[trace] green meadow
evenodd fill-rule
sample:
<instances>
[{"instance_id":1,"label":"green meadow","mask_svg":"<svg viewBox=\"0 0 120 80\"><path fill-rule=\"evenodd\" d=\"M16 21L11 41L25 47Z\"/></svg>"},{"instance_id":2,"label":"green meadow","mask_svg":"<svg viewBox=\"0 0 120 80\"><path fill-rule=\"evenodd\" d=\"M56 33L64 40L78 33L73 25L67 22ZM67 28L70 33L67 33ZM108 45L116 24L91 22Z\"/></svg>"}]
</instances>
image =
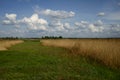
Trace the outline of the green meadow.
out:
<instances>
[{"instance_id":1,"label":"green meadow","mask_svg":"<svg viewBox=\"0 0 120 80\"><path fill-rule=\"evenodd\" d=\"M0 80L120 80L120 69L113 69L103 65L97 62L90 59L85 58L78 55L72 55L69 51L64 48L57 47L43 46L39 40L25 40L24 42L13 46L8 49L9 50L4 51L0 51Z\"/></svg>"}]
</instances>

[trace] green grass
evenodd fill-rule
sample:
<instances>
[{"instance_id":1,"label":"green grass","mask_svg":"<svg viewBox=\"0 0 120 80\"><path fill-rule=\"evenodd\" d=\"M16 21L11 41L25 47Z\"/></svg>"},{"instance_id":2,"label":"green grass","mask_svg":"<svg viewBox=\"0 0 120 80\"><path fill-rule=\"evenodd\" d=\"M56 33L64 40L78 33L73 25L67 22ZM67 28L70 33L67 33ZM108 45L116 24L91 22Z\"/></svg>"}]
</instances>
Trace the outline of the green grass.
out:
<instances>
[{"instance_id":1,"label":"green grass","mask_svg":"<svg viewBox=\"0 0 120 80\"><path fill-rule=\"evenodd\" d=\"M6 51L0 51L0 80L120 80L120 70L111 69L107 67L92 61L93 60L86 59L82 57L78 56L74 56L67 51L66 49L62 48L52 47L42 46L40 42L38 41L25 41L24 43L20 44L18 44L8 49L10 50Z\"/></svg>"}]
</instances>

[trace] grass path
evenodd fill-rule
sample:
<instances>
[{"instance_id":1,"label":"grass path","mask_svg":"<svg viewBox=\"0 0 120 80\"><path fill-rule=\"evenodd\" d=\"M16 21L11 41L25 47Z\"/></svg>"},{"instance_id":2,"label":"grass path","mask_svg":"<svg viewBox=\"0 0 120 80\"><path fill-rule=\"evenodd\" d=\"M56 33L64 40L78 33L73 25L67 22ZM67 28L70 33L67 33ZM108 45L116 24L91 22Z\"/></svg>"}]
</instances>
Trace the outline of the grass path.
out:
<instances>
[{"instance_id":1,"label":"grass path","mask_svg":"<svg viewBox=\"0 0 120 80\"><path fill-rule=\"evenodd\" d=\"M0 51L0 80L120 80L120 71L118 70L110 69L104 66L100 65L96 63L86 59L79 56L73 56L66 51L65 49L61 48L52 47L42 46L39 41L25 41L24 43L20 44L18 44L12 47L7 51Z\"/></svg>"}]
</instances>

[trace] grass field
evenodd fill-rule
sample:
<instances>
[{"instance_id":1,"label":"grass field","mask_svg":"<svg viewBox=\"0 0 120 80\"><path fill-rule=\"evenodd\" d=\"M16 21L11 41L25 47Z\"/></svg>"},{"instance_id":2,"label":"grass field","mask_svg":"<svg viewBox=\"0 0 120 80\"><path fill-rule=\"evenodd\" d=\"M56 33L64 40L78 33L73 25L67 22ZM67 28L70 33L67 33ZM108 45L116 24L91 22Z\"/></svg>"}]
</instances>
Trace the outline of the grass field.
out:
<instances>
[{"instance_id":1,"label":"grass field","mask_svg":"<svg viewBox=\"0 0 120 80\"><path fill-rule=\"evenodd\" d=\"M73 56L73 55L69 53L69 51L63 48L57 47L53 47L45 46L41 45L40 41L34 40L34 41L27 40L29 41L24 41L24 43L18 44L11 47L6 51L0 51L0 80L120 80L120 70L118 69L112 69L98 63L97 62L90 59L87 59L78 55L79 56Z\"/></svg>"}]
</instances>

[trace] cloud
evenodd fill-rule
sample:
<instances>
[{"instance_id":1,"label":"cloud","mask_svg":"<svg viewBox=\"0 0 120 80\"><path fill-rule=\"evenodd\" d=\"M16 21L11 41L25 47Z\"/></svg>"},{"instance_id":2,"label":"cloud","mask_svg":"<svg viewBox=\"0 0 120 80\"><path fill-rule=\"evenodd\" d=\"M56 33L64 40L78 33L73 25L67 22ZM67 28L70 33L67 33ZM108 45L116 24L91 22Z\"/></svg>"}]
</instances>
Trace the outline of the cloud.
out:
<instances>
[{"instance_id":1,"label":"cloud","mask_svg":"<svg viewBox=\"0 0 120 80\"><path fill-rule=\"evenodd\" d=\"M48 16L52 18L61 19L71 18L71 17L75 16L75 12L71 11L69 12L61 10L56 10L47 9L43 10L36 10L37 13L42 14L46 16Z\"/></svg>"},{"instance_id":2,"label":"cloud","mask_svg":"<svg viewBox=\"0 0 120 80\"><path fill-rule=\"evenodd\" d=\"M103 25L104 25L102 21L100 20L99 20L94 23L90 23L86 21L75 22L75 26L77 26L77 28L76 29L81 31L85 31L89 32L87 31L96 32L103 32L104 28Z\"/></svg>"},{"instance_id":3,"label":"cloud","mask_svg":"<svg viewBox=\"0 0 120 80\"><path fill-rule=\"evenodd\" d=\"M13 23L9 20L3 20L3 24L8 25Z\"/></svg>"},{"instance_id":4,"label":"cloud","mask_svg":"<svg viewBox=\"0 0 120 80\"><path fill-rule=\"evenodd\" d=\"M26 23L32 23L36 24L47 25L48 24L47 21L41 18L39 18L38 14L33 14L30 18L24 17L21 21L21 22Z\"/></svg>"},{"instance_id":5,"label":"cloud","mask_svg":"<svg viewBox=\"0 0 120 80\"><path fill-rule=\"evenodd\" d=\"M75 22L75 26L85 28L88 24L88 22L86 21L82 21L80 22Z\"/></svg>"},{"instance_id":6,"label":"cloud","mask_svg":"<svg viewBox=\"0 0 120 80\"><path fill-rule=\"evenodd\" d=\"M71 29L71 28L70 24L66 22L65 24L64 22L64 28L67 29Z\"/></svg>"},{"instance_id":7,"label":"cloud","mask_svg":"<svg viewBox=\"0 0 120 80\"><path fill-rule=\"evenodd\" d=\"M96 15L100 16L105 16L105 13L103 12L101 12Z\"/></svg>"},{"instance_id":8,"label":"cloud","mask_svg":"<svg viewBox=\"0 0 120 80\"><path fill-rule=\"evenodd\" d=\"M12 24L16 24L17 23L16 19L17 15L15 14L5 14L5 16L6 20L3 20L3 24L7 25Z\"/></svg>"},{"instance_id":9,"label":"cloud","mask_svg":"<svg viewBox=\"0 0 120 80\"><path fill-rule=\"evenodd\" d=\"M120 24L116 24L112 25L112 30L115 31L120 32Z\"/></svg>"},{"instance_id":10,"label":"cloud","mask_svg":"<svg viewBox=\"0 0 120 80\"><path fill-rule=\"evenodd\" d=\"M65 30L63 22L62 24L61 21L51 21L53 22L49 23L49 27L51 28L51 31L64 31Z\"/></svg>"},{"instance_id":11,"label":"cloud","mask_svg":"<svg viewBox=\"0 0 120 80\"><path fill-rule=\"evenodd\" d=\"M70 23L68 22L64 22L64 23L59 20L55 21L50 22L48 26L49 26L49 31L57 31L55 32L60 31L65 32L69 31L74 30L74 27L71 27Z\"/></svg>"},{"instance_id":12,"label":"cloud","mask_svg":"<svg viewBox=\"0 0 120 80\"><path fill-rule=\"evenodd\" d=\"M17 15L15 14L6 14L5 16L6 20L3 20L3 24L6 25L14 25L16 27L20 27L20 25L24 24L28 26L28 29L33 30L46 30L47 28L46 27L48 24L49 23L45 20L41 18L39 18L38 14L34 13L36 14L34 14L30 17L29 18L27 17L22 18L24 19L16 20Z\"/></svg>"},{"instance_id":13,"label":"cloud","mask_svg":"<svg viewBox=\"0 0 120 80\"><path fill-rule=\"evenodd\" d=\"M63 21L63 17L62 19L54 19L48 20L48 21L44 19L39 17L39 14L35 13L33 14L29 17L24 17L20 19L17 19L17 14L5 14L5 20L3 20L3 23L8 25L12 25L18 28L11 29L9 30L14 31L10 34L15 34L19 33L19 35L22 34L26 36L27 35L31 36L32 34L32 37L34 33L34 36L39 36L36 34L42 35L42 34L46 35L47 34L52 35L56 34L54 35L71 35L76 36L73 34L79 34L79 32L81 36L83 34L87 35L91 34L91 35L95 34L96 36L97 34L100 35L110 33L110 35L115 34L120 34L119 31L120 33L120 24L108 25L110 24L103 24L105 23L101 20L98 20L94 22L82 21L70 22L72 23L65 21L67 20ZM67 16L65 19L68 18ZM23 26L25 27L22 27Z\"/></svg>"},{"instance_id":14,"label":"cloud","mask_svg":"<svg viewBox=\"0 0 120 80\"><path fill-rule=\"evenodd\" d=\"M91 32L103 32L105 28L103 27L105 26L101 20L98 20L94 23L90 23L88 26L89 30L91 30Z\"/></svg>"},{"instance_id":15,"label":"cloud","mask_svg":"<svg viewBox=\"0 0 120 80\"><path fill-rule=\"evenodd\" d=\"M103 24L104 23L100 20L98 20L93 24L96 26L102 26Z\"/></svg>"},{"instance_id":16,"label":"cloud","mask_svg":"<svg viewBox=\"0 0 120 80\"><path fill-rule=\"evenodd\" d=\"M9 20L16 20L17 15L15 14L6 14L5 17Z\"/></svg>"},{"instance_id":17,"label":"cloud","mask_svg":"<svg viewBox=\"0 0 120 80\"><path fill-rule=\"evenodd\" d=\"M46 18L50 19L48 26L49 28L49 32L50 30L53 31L64 31L72 29L71 28L70 24L66 22L62 23L64 19L66 19L71 18L75 16L75 12L71 11L67 12L69 11L59 10L46 9L42 9L37 5L34 7L33 8L35 12L36 13L43 16L48 17Z\"/></svg>"},{"instance_id":18,"label":"cloud","mask_svg":"<svg viewBox=\"0 0 120 80\"><path fill-rule=\"evenodd\" d=\"M100 20L98 20L97 23L98 24L102 25L104 23Z\"/></svg>"},{"instance_id":19,"label":"cloud","mask_svg":"<svg viewBox=\"0 0 120 80\"><path fill-rule=\"evenodd\" d=\"M20 22L28 25L30 30L46 30L46 26L48 25L48 22L45 20L41 18L39 18L38 14L34 13L36 14L34 14L30 17L29 18L25 17L21 20L20 21Z\"/></svg>"},{"instance_id":20,"label":"cloud","mask_svg":"<svg viewBox=\"0 0 120 80\"><path fill-rule=\"evenodd\" d=\"M101 26L97 27L93 24L89 24L88 28L93 32L103 32L104 28L104 27Z\"/></svg>"}]
</instances>

